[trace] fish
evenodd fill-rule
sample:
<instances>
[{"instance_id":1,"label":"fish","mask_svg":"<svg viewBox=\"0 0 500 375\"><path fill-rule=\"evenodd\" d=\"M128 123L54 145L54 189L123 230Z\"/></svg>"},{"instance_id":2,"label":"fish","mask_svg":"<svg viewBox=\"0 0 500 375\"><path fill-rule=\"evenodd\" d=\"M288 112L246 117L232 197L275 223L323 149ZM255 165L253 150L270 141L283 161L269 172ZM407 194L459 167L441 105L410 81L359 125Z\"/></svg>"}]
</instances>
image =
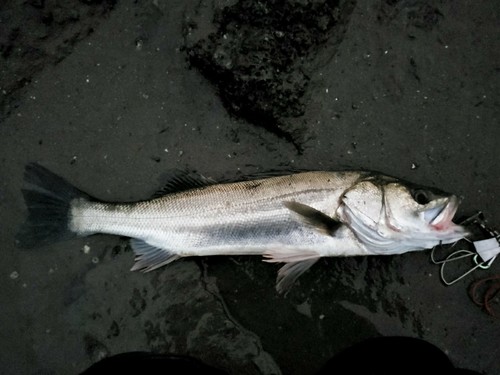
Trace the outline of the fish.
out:
<instances>
[{"instance_id":1,"label":"fish","mask_svg":"<svg viewBox=\"0 0 500 375\"><path fill-rule=\"evenodd\" d=\"M99 233L130 237L130 243L135 255L135 262L131 270L149 272L184 257L223 255L259 255L268 263L285 263L278 271L276 286L278 292L288 291L297 278L323 257L389 255L429 249L439 244L453 243L469 235L466 228L452 222L460 202L457 196L434 188L424 187L379 173L366 171L306 171L281 175L273 174L235 181L217 182L196 173L179 170L170 171L167 184L150 199L134 202L105 202L88 195L48 169L36 163L30 163L25 167L23 194L27 209L27 218L16 237L19 247L32 248L78 237L84 237Z\"/></svg>"}]
</instances>

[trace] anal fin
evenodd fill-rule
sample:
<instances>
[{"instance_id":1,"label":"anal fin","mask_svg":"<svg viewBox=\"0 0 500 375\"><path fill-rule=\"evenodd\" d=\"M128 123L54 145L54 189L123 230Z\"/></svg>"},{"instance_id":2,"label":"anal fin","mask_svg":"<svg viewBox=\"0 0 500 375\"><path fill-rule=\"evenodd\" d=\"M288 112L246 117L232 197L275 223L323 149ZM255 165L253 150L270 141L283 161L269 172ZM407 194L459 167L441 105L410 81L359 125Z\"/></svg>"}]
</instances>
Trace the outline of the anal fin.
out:
<instances>
[{"instance_id":1,"label":"anal fin","mask_svg":"<svg viewBox=\"0 0 500 375\"><path fill-rule=\"evenodd\" d=\"M180 258L179 255L167 249L157 247L153 246L142 240L138 239L131 239L130 242L132 248L135 254L135 263L131 269L131 271L135 271L139 270L143 272L148 272L156 269L174 261Z\"/></svg>"}]
</instances>

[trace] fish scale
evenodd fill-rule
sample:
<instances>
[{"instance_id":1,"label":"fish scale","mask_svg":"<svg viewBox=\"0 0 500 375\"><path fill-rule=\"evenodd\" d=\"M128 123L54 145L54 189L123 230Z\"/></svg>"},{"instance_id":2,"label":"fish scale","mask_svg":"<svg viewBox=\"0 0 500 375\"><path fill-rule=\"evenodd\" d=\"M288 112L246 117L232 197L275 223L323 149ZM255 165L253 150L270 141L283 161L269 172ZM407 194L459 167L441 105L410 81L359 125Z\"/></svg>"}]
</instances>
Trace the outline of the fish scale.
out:
<instances>
[{"instance_id":1,"label":"fish scale","mask_svg":"<svg viewBox=\"0 0 500 375\"><path fill-rule=\"evenodd\" d=\"M339 187L332 182L340 178L333 174L312 172L297 175L279 177L269 180L247 181L206 187L170 195L147 202L113 206L105 203L84 203L73 211L72 229L80 234L103 233L129 236L142 239L151 245L175 249L180 254L210 255L225 251L231 254L251 255L262 254L267 247L308 245L315 246L316 252L321 253L320 244L332 242L332 238L327 238L303 226L291 217L289 210L284 207L283 202L297 200L334 215L338 200L345 187ZM349 179L345 176L341 179L350 183L360 176L352 172Z\"/></svg>"},{"instance_id":2,"label":"fish scale","mask_svg":"<svg viewBox=\"0 0 500 375\"><path fill-rule=\"evenodd\" d=\"M425 249L434 244L454 242L467 234L464 228L451 222L458 205L457 197L434 189L417 187L384 175L355 171L329 172L307 172L236 182L217 184L203 177L179 172L173 174L161 197L133 203L103 203L77 189L63 179L38 164L29 164L26 169L25 178L27 186L23 191L28 210L28 219L17 237L21 246L31 247L55 241L101 233L132 237L131 244L136 256L135 270L152 271L181 257L216 255L263 255L266 261L286 263L278 274L277 289L281 291L286 289L319 258L327 256L347 256L401 253Z\"/></svg>"}]
</instances>

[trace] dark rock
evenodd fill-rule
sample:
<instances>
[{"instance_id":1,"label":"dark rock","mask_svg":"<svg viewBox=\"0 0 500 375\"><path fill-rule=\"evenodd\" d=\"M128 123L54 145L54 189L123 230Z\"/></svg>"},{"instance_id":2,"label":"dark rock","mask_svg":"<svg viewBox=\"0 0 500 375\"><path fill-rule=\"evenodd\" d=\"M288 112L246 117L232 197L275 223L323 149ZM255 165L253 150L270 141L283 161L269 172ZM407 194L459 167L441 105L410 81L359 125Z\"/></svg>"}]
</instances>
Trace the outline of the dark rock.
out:
<instances>
[{"instance_id":1,"label":"dark rock","mask_svg":"<svg viewBox=\"0 0 500 375\"><path fill-rule=\"evenodd\" d=\"M217 87L221 99L229 112L254 124L262 126L293 143L300 151L304 138L307 134L305 123L293 120L303 116L307 102L305 96L310 79L310 74L314 69L313 62L320 48L329 40L334 42L329 43L330 54L335 54L335 47L341 40L354 5L354 1L296 1L288 0L254 1L242 0L235 4L221 9L198 9L197 17L188 20L185 27L186 47L189 62ZM208 26L204 23L213 11L213 25Z\"/></svg>"},{"instance_id":2,"label":"dark rock","mask_svg":"<svg viewBox=\"0 0 500 375\"><path fill-rule=\"evenodd\" d=\"M84 338L85 351L92 362L96 362L101 360L109 355L109 351L107 347L100 341L93 336L88 334Z\"/></svg>"},{"instance_id":3,"label":"dark rock","mask_svg":"<svg viewBox=\"0 0 500 375\"><path fill-rule=\"evenodd\" d=\"M434 28L444 16L440 10L432 4L428 4L425 0L412 0L408 1L394 0L387 0L380 2L380 5L378 19L381 23L389 23L400 16L403 23L410 30L414 28L421 29L428 31Z\"/></svg>"}]
</instances>

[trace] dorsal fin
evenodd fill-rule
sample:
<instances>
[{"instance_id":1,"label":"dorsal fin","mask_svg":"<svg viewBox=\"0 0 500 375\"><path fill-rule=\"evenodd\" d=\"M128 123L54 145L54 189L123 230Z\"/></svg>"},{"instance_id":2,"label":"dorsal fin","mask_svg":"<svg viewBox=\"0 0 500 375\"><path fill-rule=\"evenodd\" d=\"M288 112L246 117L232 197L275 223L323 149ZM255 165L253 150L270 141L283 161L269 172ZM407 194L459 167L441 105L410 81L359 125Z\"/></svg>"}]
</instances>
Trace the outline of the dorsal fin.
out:
<instances>
[{"instance_id":1,"label":"dorsal fin","mask_svg":"<svg viewBox=\"0 0 500 375\"><path fill-rule=\"evenodd\" d=\"M162 176L163 180L167 181L163 187L159 190L153 194L152 198L158 198L168 194L179 192L192 189L204 187L216 184L214 180L205 177L199 174L192 172L178 169L174 169L169 171Z\"/></svg>"}]
</instances>

